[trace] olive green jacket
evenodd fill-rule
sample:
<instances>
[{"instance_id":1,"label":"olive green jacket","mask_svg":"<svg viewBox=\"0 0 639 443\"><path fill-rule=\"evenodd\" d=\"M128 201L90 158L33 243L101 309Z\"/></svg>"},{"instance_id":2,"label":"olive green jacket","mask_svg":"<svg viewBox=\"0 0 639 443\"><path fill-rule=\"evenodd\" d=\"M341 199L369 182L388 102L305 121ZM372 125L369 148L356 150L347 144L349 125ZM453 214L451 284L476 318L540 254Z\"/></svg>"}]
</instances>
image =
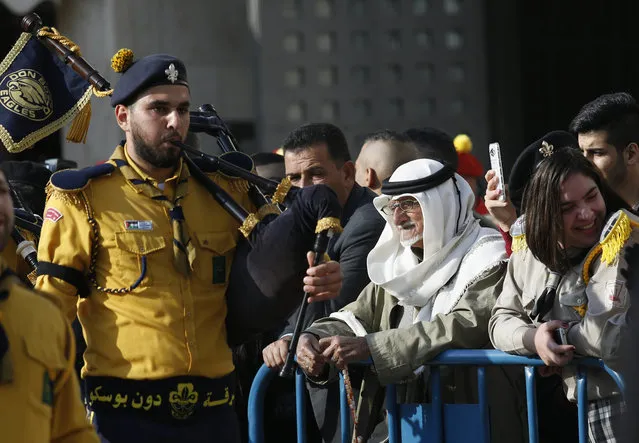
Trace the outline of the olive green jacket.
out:
<instances>
[{"instance_id":1,"label":"olive green jacket","mask_svg":"<svg viewBox=\"0 0 639 443\"><path fill-rule=\"evenodd\" d=\"M416 371L424 364L445 350L462 348L471 349L485 348L490 345L487 328L491 310L502 285L506 263L501 263L484 272L470 283L461 298L448 314L437 314L431 321L416 323L407 328L397 329L404 309L398 304L398 300L380 287L371 283L365 288L356 301L346 306L342 311L350 311L364 327L373 365L365 376L360 395L358 410L358 434L368 438L374 427L380 420L384 399L383 385L393 383L398 384L398 401L403 403L426 402L430 398L426 381L428 370ZM492 409L491 433L493 442L515 442L524 441L523 420L525 416L523 400L518 390L512 390L513 383L519 383L519 377L511 377L502 368L494 367L487 370L489 394L489 405ZM477 401L476 372L473 368L461 368L443 367L442 372L442 391L444 403L471 403ZM319 337L356 335L344 321L329 317L316 321L307 331Z\"/></svg>"}]
</instances>

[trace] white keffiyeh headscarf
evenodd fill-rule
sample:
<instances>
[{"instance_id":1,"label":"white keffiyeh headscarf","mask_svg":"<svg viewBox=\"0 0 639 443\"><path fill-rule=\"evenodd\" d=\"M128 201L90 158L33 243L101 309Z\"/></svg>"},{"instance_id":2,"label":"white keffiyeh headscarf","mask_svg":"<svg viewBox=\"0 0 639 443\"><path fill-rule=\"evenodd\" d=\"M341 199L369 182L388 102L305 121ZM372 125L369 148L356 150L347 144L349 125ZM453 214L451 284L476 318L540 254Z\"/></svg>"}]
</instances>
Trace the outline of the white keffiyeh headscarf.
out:
<instances>
[{"instance_id":1,"label":"white keffiyeh headscarf","mask_svg":"<svg viewBox=\"0 0 639 443\"><path fill-rule=\"evenodd\" d=\"M495 230L481 227L473 215L475 199L472 189L461 176L455 174L452 178L433 188L414 194L382 195L374 199L375 206L387 223L376 245L367 256L368 273L372 282L380 286L398 299L400 304L413 306L421 308L416 321L428 321L436 314L449 312L457 302L467 284L482 272L506 258L504 242ZM423 219L423 259L421 263L410 247L401 246L399 229L394 225L393 216L386 215L380 210L392 199L397 199L404 196L412 196L420 203ZM402 182L428 177L444 167L441 163L428 159L418 159L400 166L390 178L390 182ZM457 275L463 261L475 243L481 243L482 252L470 254L473 261L472 266L464 266L464 275ZM441 291L447 285L447 291Z\"/></svg>"}]
</instances>

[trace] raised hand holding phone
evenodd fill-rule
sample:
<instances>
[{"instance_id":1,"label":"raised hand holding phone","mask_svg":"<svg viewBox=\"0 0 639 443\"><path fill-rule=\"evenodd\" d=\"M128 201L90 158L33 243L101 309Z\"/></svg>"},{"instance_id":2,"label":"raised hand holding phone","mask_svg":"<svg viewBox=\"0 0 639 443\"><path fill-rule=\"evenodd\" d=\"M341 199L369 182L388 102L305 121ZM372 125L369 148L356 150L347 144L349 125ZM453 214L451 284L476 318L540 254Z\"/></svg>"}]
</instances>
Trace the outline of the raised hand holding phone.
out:
<instances>
[{"instance_id":1,"label":"raised hand holding phone","mask_svg":"<svg viewBox=\"0 0 639 443\"><path fill-rule=\"evenodd\" d=\"M501 157L500 147L499 143L494 142L489 144L489 155L490 159L491 167L499 181L498 188L500 194L498 200L504 202L502 201L506 201L506 196L505 187L504 176Z\"/></svg>"}]
</instances>

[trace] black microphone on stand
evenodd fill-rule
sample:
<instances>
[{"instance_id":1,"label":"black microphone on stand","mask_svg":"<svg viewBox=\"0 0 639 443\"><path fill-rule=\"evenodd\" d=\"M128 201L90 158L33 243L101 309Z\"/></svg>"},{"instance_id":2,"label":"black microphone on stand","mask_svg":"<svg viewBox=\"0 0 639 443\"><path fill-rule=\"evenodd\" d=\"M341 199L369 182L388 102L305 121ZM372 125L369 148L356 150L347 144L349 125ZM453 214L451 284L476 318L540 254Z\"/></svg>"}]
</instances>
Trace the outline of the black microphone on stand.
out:
<instances>
[{"instance_id":1,"label":"black microphone on stand","mask_svg":"<svg viewBox=\"0 0 639 443\"><path fill-rule=\"evenodd\" d=\"M280 371L279 376L285 378L291 378L294 373L294 361L296 350L299 340L304 322L305 315L308 305L307 301L309 294L305 292L297 318L292 338L289 347L285 364ZM317 233L313 249L315 256L313 262L313 266L316 266L320 264L327 249L329 240L333 236L333 231L329 229Z\"/></svg>"}]
</instances>

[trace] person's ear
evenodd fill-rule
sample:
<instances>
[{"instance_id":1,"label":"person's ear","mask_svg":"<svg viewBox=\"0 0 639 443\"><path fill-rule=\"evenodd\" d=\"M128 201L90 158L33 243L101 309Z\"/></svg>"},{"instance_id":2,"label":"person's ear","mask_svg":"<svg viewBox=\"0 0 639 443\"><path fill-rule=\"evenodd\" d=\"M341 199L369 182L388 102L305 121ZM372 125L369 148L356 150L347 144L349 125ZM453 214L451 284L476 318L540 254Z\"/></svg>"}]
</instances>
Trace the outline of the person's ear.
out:
<instances>
[{"instance_id":1,"label":"person's ear","mask_svg":"<svg viewBox=\"0 0 639 443\"><path fill-rule=\"evenodd\" d=\"M381 183L375 170L371 168L367 168L366 170L365 181L367 185L367 187L374 190L377 189L381 188Z\"/></svg>"},{"instance_id":2,"label":"person's ear","mask_svg":"<svg viewBox=\"0 0 639 443\"><path fill-rule=\"evenodd\" d=\"M118 125L122 130L126 132L130 129L130 108L121 104L117 104L114 111L115 113L116 121Z\"/></svg>"},{"instance_id":3,"label":"person's ear","mask_svg":"<svg viewBox=\"0 0 639 443\"><path fill-rule=\"evenodd\" d=\"M355 181L355 166L353 162L351 161L346 161L342 167L342 172L343 178L346 183L354 183Z\"/></svg>"},{"instance_id":4,"label":"person's ear","mask_svg":"<svg viewBox=\"0 0 639 443\"><path fill-rule=\"evenodd\" d=\"M632 142L627 145L624 151L624 160L627 165L634 165L639 163L639 146L636 142Z\"/></svg>"}]
</instances>

